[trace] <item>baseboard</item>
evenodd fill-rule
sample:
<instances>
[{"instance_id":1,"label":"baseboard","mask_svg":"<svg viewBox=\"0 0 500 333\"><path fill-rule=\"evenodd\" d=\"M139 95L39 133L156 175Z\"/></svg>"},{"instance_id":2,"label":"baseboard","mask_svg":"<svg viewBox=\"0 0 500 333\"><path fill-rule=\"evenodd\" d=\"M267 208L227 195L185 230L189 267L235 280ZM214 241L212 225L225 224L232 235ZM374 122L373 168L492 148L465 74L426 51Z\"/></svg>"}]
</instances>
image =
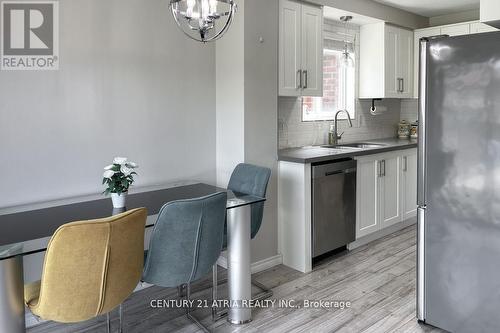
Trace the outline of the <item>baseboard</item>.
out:
<instances>
[{"instance_id":1,"label":"baseboard","mask_svg":"<svg viewBox=\"0 0 500 333\"><path fill-rule=\"evenodd\" d=\"M271 268L278 265L282 264L282 256L283 255L279 254L256 262L255 262L251 264L251 273L254 274ZM217 262L219 266L223 267L223 268L227 269L227 254L225 251L219 258Z\"/></svg>"},{"instance_id":2,"label":"baseboard","mask_svg":"<svg viewBox=\"0 0 500 333\"><path fill-rule=\"evenodd\" d=\"M365 245L371 242L386 236L410 226L416 224L418 218L414 217L404 221L378 231L363 237L362 237L351 243L347 246L349 250L352 250Z\"/></svg>"}]
</instances>

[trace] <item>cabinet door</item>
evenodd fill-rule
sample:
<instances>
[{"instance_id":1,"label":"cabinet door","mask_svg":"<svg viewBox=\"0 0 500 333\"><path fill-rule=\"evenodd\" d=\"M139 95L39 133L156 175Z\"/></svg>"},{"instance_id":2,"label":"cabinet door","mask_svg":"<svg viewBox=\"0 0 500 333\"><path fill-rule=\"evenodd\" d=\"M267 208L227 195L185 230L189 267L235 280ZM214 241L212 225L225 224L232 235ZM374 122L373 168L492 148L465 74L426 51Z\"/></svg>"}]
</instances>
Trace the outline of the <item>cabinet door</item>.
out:
<instances>
[{"instance_id":1,"label":"cabinet door","mask_svg":"<svg viewBox=\"0 0 500 333\"><path fill-rule=\"evenodd\" d=\"M430 28L428 29L418 30L414 32L414 76L414 80L413 88L414 92L413 94L414 98L419 98L419 72L420 52L419 54L420 48L420 39L426 37L436 36L441 34L441 28Z\"/></svg>"},{"instance_id":2,"label":"cabinet door","mask_svg":"<svg viewBox=\"0 0 500 333\"><path fill-rule=\"evenodd\" d=\"M323 42L322 38L323 24L323 18L322 9L314 6L302 5L302 13L301 17L302 35L301 41L302 81L303 83L302 96L317 96L321 97L323 94Z\"/></svg>"},{"instance_id":3,"label":"cabinet door","mask_svg":"<svg viewBox=\"0 0 500 333\"><path fill-rule=\"evenodd\" d=\"M385 35L385 98L398 98L400 93L399 92L399 80L401 79L400 75L399 46L400 42L399 41L400 36L398 28L390 26L386 26Z\"/></svg>"},{"instance_id":4,"label":"cabinet door","mask_svg":"<svg viewBox=\"0 0 500 333\"><path fill-rule=\"evenodd\" d=\"M378 160L358 160L357 169L357 185L356 189L357 205L356 232L356 237L357 239L377 231L379 228L378 220L379 210L379 190L378 186L379 180Z\"/></svg>"},{"instance_id":5,"label":"cabinet door","mask_svg":"<svg viewBox=\"0 0 500 333\"><path fill-rule=\"evenodd\" d=\"M466 35L470 33L470 31L469 24L456 24L458 25L454 25L441 27L441 34L446 35L453 36Z\"/></svg>"},{"instance_id":6,"label":"cabinet door","mask_svg":"<svg viewBox=\"0 0 500 333\"><path fill-rule=\"evenodd\" d=\"M413 95L413 45L414 41L413 32L405 29L400 29L399 40L399 52L398 59L400 63L399 66L401 82L401 98L411 98Z\"/></svg>"},{"instance_id":7,"label":"cabinet door","mask_svg":"<svg viewBox=\"0 0 500 333\"><path fill-rule=\"evenodd\" d=\"M279 95L284 96L300 96L302 92L300 87L301 65L301 6L299 3L286 0L281 0L279 11Z\"/></svg>"},{"instance_id":8,"label":"cabinet door","mask_svg":"<svg viewBox=\"0 0 500 333\"><path fill-rule=\"evenodd\" d=\"M402 200L403 220L406 220L410 218L416 217L417 213L417 150L416 149L409 151L405 152L402 157Z\"/></svg>"},{"instance_id":9,"label":"cabinet door","mask_svg":"<svg viewBox=\"0 0 500 333\"><path fill-rule=\"evenodd\" d=\"M472 23L470 26L470 33L472 34L489 32L498 31L498 29L489 25L478 22L476 23Z\"/></svg>"},{"instance_id":10,"label":"cabinet door","mask_svg":"<svg viewBox=\"0 0 500 333\"><path fill-rule=\"evenodd\" d=\"M401 185L400 156L391 155L381 161L380 193L380 223L381 229L402 221L400 198Z\"/></svg>"}]
</instances>

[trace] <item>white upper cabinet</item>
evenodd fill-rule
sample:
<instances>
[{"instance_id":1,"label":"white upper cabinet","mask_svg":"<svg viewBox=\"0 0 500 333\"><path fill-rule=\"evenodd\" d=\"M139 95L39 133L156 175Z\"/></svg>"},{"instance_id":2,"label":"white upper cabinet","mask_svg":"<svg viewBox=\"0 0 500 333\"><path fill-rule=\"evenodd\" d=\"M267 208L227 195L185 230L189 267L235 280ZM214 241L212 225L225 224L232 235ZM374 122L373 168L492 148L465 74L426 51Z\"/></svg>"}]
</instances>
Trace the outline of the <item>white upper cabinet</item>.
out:
<instances>
[{"instance_id":1,"label":"white upper cabinet","mask_svg":"<svg viewBox=\"0 0 500 333\"><path fill-rule=\"evenodd\" d=\"M500 0L480 0L480 21L494 27L500 28Z\"/></svg>"},{"instance_id":2,"label":"white upper cabinet","mask_svg":"<svg viewBox=\"0 0 500 333\"><path fill-rule=\"evenodd\" d=\"M369 24L361 26L360 39L360 98L407 98L411 97L413 90L413 32L408 30L382 23Z\"/></svg>"},{"instance_id":3,"label":"white upper cabinet","mask_svg":"<svg viewBox=\"0 0 500 333\"><path fill-rule=\"evenodd\" d=\"M323 76L323 42L322 38L323 24L323 14L321 9L317 7L306 5L302 5L302 44L301 48L302 52L302 68L303 72L302 91L302 96L322 96Z\"/></svg>"},{"instance_id":4,"label":"white upper cabinet","mask_svg":"<svg viewBox=\"0 0 500 333\"><path fill-rule=\"evenodd\" d=\"M470 34L483 33L489 32L498 31L498 29L489 25L483 23L477 22L476 23L472 23L470 26Z\"/></svg>"},{"instance_id":5,"label":"white upper cabinet","mask_svg":"<svg viewBox=\"0 0 500 333\"><path fill-rule=\"evenodd\" d=\"M413 50L414 36L413 32L408 30L403 29L399 29L400 31L399 57L401 59L399 64L400 66L401 88L400 93L402 98L411 98L413 95L413 60L414 54Z\"/></svg>"},{"instance_id":6,"label":"white upper cabinet","mask_svg":"<svg viewBox=\"0 0 500 333\"><path fill-rule=\"evenodd\" d=\"M445 26L441 27L441 35L458 36L462 35L466 35L470 33L470 24L464 23L466 24L458 24Z\"/></svg>"},{"instance_id":7,"label":"white upper cabinet","mask_svg":"<svg viewBox=\"0 0 500 333\"><path fill-rule=\"evenodd\" d=\"M498 29L479 22L466 22L464 23L460 23L415 30L414 35L414 82L413 97L418 99L419 93L419 63L420 59L419 50L419 42L421 38L442 35L456 36L488 32L499 30ZM498 2L500 0L493 0Z\"/></svg>"},{"instance_id":8,"label":"white upper cabinet","mask_svg":"<svg viewBox=\"0 0 500 333\"><path fill-rule=\"evenodd\" d=\"M314 6L298 2L285 0L280 0L279 21L279 96L322 96L323 92L323 70L322 66L323 50L323 42L322 38L323 28L323 13L321 8Z\"/></svg>"},{"instance_id":9,"label":"white upper cabinet","mask_svg":"<svg viewBox=\"0 0 500 333\"><path fill-rule=\"evenodd\" d=\"M289 96L301 96L300 82L302 73L301 64L301 4L289 1L280 1L279 22L280 27L279 31L279 91L280 95Z\"/></svg>"}]
</instances>

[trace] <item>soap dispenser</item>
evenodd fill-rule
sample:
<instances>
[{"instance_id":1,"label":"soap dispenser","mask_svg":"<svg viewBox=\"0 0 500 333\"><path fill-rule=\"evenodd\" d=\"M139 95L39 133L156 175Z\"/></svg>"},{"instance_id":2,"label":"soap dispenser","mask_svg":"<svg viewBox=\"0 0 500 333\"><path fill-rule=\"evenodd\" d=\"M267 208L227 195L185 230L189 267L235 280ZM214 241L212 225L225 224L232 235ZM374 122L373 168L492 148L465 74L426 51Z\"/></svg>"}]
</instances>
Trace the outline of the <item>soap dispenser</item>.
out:
<instances>
[{"instance_id":1,"label":"soap dispenser","mask_svg":"<svg viewBox=\"0 0 500 333\"><path fill-rule=\"evenodd\" d=\"M331 145L335 145L336 143L336 135L335 128L334 124L330 124L330 128L328 134L328 144Z\"/></svg>"}]
</instances>

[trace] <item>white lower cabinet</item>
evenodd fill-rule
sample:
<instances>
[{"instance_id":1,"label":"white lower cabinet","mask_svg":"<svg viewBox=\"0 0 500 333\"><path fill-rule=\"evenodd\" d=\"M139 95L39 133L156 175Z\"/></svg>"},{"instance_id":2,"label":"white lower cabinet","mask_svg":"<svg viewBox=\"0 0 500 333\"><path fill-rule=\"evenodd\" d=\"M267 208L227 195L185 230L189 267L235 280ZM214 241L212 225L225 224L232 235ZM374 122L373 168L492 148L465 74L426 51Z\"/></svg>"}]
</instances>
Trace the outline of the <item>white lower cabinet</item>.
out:
<instances>
[{"instance_id":1,"label":"white lower cabinet","mask_svg":"<svg viewBox=\"0 0 500 333\"><path fill-rule=\"evenodd\" d=\"M401 178L402 182L402 219L405 220L417 216L417 149L411 149L404 152L402 156L402 174Z\"/></svg>"},{"instance_id":2,"label":"white lower cabinet","mask_svg":"<svg viewBox=\"0 0 500 333\"><path fill-rule=\"evenodd\" d=\"M380 203L379 201L380 209L380 227L385 228L402 221L401 206L401 177L400 166L401 156L393 154L388 154L379 161L380 177L379 175Z\"/></svg>"},{"instance_id":3,"label":"white lower cabinet","mask_svg":"<svg viewBox=\"0 0 500 333\"><path fill-rule=\"evenodd\" d=\"M356 239L374 232L380 229L378 222L379 208L378 204L379 200L379 196L378 161L376 160L362 158L358 160L357 169L356 208Z\"/></svg>"},{"instance_id":4,"label":"white lower cabinet","mask_svg":"<svg viewBox=\"0 0 500 333\"><path fill-rule=\"evenodd\" d=\"M357 204L356 235L357 239L393 225L415 216L417 207L416 203L417 167L417 149L389 152L388 153L364 156L358 157L357 178Z\"/></svg>"}]
</instances>

